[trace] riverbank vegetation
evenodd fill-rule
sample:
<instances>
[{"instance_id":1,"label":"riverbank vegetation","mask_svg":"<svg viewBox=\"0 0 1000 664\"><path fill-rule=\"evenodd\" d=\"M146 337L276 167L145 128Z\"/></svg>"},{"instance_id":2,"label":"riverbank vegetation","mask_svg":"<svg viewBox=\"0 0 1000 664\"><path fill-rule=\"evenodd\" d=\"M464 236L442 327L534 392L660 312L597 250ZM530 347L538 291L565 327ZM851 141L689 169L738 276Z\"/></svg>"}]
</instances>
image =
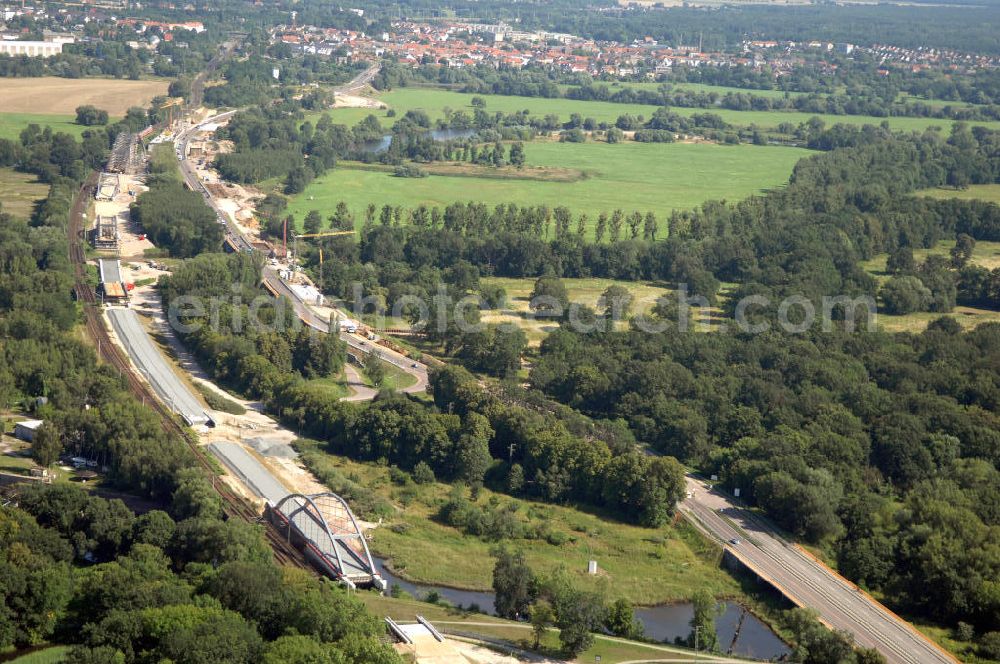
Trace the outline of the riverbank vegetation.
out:
<instances>
[{"instance_id":1,"label":"riverbank vegetation","mask_svg":"<svg viewBox=\"0 0 1000 664\"><path fill-rule=\"evenodd\" d=\"M423 468L407 471L376 463L361 463L341 455L330 455L316 441L302 441L295 444L309 467L331 490L346 489L356 512L367 520L383 519L383 524L374 530L370 545L376 555L386 558L395 574L417 583L488 591L492 586L491 566L482 564L500 542L521 550L529 564L541 573L551 573L563 565L579 587L609 593L612 599L623 598L633 603L647 605L688 600L698 588L708 588L716 597L751 601L736 580L720 567L721 549L708 543L684 521L671 521L658 529L631 525L610 514L580 506L554 504L506 495L484 486L472 496L468 490L458 492ZM586 573L588 560L597 560L602 573L593 577Z\"/></svg>"}]
</instances>

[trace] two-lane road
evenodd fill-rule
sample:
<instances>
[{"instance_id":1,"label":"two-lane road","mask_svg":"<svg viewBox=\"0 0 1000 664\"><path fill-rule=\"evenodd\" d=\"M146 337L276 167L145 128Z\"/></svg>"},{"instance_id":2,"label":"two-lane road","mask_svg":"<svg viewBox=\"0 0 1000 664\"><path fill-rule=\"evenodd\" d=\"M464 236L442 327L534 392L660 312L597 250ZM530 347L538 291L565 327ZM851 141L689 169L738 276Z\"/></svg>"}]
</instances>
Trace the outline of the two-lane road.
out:
<instances>
[{"instance_id":1,"label":"two-lane road","mask_svg":"<svg viewBox=\"0 0 1000 664\"><path fill-rule=\"evenodd\" d=\"M360 356L373 351L384 361L413 376L417 382L401 391L409 393L425 392L428 384L428 373L425 365L388 348L372 343L360 335L341 331L338 337ZM271 290L287 298L292 304L299 318L307 325L321 332L329 333L330 329L328 321L318 315L301 300L278 275L274 267L266 266L263 271L264 280Z\"/></svg>"},{"instance_id":2,"label":"two-lane road","mask_svg":"<svg viewBox=\"0 0 1000 664\"><path fill-rule=\"evenodd\" d=\"M793 544L784 539L779 532L762 518L719 491L710 488L702 482L690 476L687 481L689 495L680 505L681 511L700 528L723 543L727 550L749 568L774 585L797 605L817 610L821 621L831 628L845 631L853 635L857 645L876 649L884 655L891 664L956 664L957 660L872 598Z\"/></svg>"}]
</instances>

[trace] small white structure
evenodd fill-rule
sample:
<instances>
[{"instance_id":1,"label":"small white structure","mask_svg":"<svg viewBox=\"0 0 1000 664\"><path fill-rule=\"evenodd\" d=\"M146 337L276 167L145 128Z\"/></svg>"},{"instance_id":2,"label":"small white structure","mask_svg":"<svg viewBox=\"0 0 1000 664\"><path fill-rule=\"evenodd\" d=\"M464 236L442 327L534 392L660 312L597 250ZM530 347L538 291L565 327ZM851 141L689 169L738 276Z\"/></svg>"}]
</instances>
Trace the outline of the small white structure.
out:
<instances>
[{"instance_id":1,"label":"small white structure","mask_svg":"<svg viewBox=\"0 0 1000 664\"><path fill-rule=\"evenodd\" d=\"M588 574L592 575L596 575L598 570L598 565L596 560L590 560L588 563Z\"/></svg>"},{"instance_id":2,"label":"small white structure","mask_svg":"<svg viewBox=\"0 0 1000 664\"><path fill-rule=\"evenodd\" d=\"M63 42L27 41L22 41L2 40L0 43L0 54L17 55L24 55L32 57L50 57L62 53L63 49Z\"/></svg>"},{"instance_id":3,"label":"small white structure","mask_svg":"<svg viewBox=\"0 0 1000 664\"><path fill-rule=\"evenodd\" d=\"M14 432L15 437L23 441L32 442L38 428L43 424L43 420L24 420L26 421L16 422Z\"/></svg>"}]
</instances>

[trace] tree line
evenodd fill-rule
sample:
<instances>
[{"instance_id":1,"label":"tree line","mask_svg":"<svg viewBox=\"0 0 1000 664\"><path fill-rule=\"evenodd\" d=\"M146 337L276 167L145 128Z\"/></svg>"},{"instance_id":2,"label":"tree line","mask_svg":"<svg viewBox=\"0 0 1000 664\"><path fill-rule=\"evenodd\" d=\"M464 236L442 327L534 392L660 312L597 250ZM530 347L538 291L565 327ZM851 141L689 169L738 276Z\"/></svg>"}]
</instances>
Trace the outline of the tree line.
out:
<instances>
[{"instance_id":1,"label":"tree line","mask_svg":"<svg viewBox=\"0 0 1000 664\"><path fill-rule=\"evenodd\" d=\"M186 262L171 274L162 277L159 285L165 309L179 322L178 335L192 350L202 366L217 380L255 399L269 400L279 385L339 375L346 357L345 346L335 335L321 334L301 324L286 300L273 300L260 286L262 260L258 255L238 254L204 254Z\"/></svg>"}]
</instances>

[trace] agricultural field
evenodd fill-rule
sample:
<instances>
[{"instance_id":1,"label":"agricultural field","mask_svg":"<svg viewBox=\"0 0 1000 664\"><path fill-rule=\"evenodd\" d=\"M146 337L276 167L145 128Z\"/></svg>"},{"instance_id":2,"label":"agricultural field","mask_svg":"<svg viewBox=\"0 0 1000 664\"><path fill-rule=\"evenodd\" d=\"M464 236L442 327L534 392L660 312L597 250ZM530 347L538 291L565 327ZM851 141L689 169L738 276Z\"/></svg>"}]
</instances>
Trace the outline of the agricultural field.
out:
<instances>
[{"instance_id":1,"label":"agricultural field","mask_svg":"<svg viewBox=\"0 0 1000 664\"><path fill-rule=\"evenodd\" d=\"M156 96L166 94L168 86L166 79L132 81L117 79L67 79L54 77L3 79L3 94L0 98L0 113L37 113L39 109L45 109L45 113L56 115L75 115L75 109L82 105L91 105L106 111L113 117L124 116L129 107L136 106L146 106Z\"/></svg>"},{"instance_id":2,"label":"agricultural field","mask_svg":"<svg viewBox=\"0 0 1000 664\"><path fill-rule=\"evenodd\" d=\"M0 97L0 138L16 139L22 130L30 124L52 127L53 131L66 132L78 137L87 127L75 124L75 109L82 105L92 105L107 111L112 118L124 116L128 108L135 106L146 107L153 97L166 94L168 84L167 80L66 79L54 77L3 79L3 93ZM37 109L45 109L44 114Z\"/></svg>"},{"instance_id":3,"label":"agricultural field","mask_svg":"<svg viewBox=\"0 0 1000 664\"><path fill-rule=\"evenodd\" d=\"M48 186L38 181L36 175L17 172L10 168L0 168L0 204L3 210L19 218L29 218L37 201L45 198L48 192Z\"/></svg>"},{"instance_id":4,"label":"agricultural field","mask_svg":"<svg viewBox=\"0 0 1000 664\"><path fill-rule=\"evenodd\" d=\"M706 143L653 144L629 142L612 145L600 141L577 144L535 140L525 144L527 165L523 171L471 167L451 175L431 175L425 178L400 178L385 170L357 169L342 165L311 183L303 193L293 198L288 210L300 224L309 210L316 209L328 216L340 200L345 201L359 220L367 204L411 207L420 204L444 206L455 201L475 200L490 205L512 202L524 205L568 206L575 214L588 213L591 229L599 213L621 208L626 211L654 211L662 221L671 210L688 209L711 199L737 200L785 184L796 162L810 153L803 149L773 146L764 147L747 145L725 146Z\"/></svg>"},{"instance_id":5,"label":"agricultural field","mask_svg":"<svg viewBox=\"0 0 1000 664\"><path fill-rule=\"evenodd\" d=\"M1000 322L1000 311L964 306L957 306L948 314L929 312L919 312L903 315L891 315L879 310L878 319L879 328L892 332L909 332L918 333L924 330L928 324L943 315L949 315L967 329L971 329L981 324ZM970 263L990 269L1000 268L1000 242L977 241ZM880 254L872 259L861 263L861 267L874 276L879 282L883 282L890 277L885 271L888 254ZM914 257L918 264L931 255L948 256L951 249L955 244L953 240L940 242L932 248L914 248Z\"/></svg>"},{"instance_id":6,"label":"agricultural field","mask_svg":"<svg viewBox=\"0 0 1000 664\"><path fill-rule=\"evenodd\" d=\"M707 112L715 113L730 124L745 126L774 127L784 122L798 124L819 116L828 126L839 123L852 125L879 124L885 121L895 130L920 131L932 126L946 128L951 125L951 121L929 118L890 117L882 118L869 116L831 115L775 111L735 111L723 109L675 108L670 109L683 116ZM495 95L480 95L486 102L486 111L514 112L526 109L535 115L555 114L565 121L573 112L599 121L614 122L618 116L628 113L650 117L658 107L651 105L557 99ZM398 116L410 109L417 108L424 110L434 119L443 116L443 107L471 111L471 100L474 95L430 88L399 88L378 95L378 99L397 111ZM969 122L974 126L987 126L1000 129L1000 122ZM331 111L335 123L339 110ZM385 111L375 113L380 117L385 115Z\"/></svg>"}]
</instances>

